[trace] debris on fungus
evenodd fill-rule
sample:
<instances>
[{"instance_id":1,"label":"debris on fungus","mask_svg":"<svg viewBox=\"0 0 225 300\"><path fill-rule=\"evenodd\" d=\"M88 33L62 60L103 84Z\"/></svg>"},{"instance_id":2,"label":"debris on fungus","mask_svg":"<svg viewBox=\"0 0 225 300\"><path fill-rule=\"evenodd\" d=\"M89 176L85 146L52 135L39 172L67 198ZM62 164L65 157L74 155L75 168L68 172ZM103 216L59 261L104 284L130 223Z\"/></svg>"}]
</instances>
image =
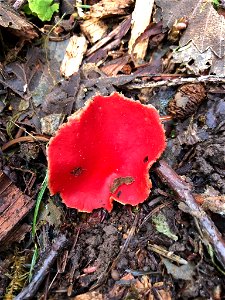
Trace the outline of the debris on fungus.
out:
<instances>
[{"instance_id":1,"label":"debris on fungus","mask_svg":"<svg viewBox=\"0 0 225 300\"><path fill-rule=\"evenodd\" d=\"M145 201L149 194L152 186L148 171L153 163L159 158L166 146L164 130L157 111L152 105L143 105L138 101L128 99L117 93L115 93L110 96L104 97L99 95L87 101L84 108L81 109L68 118L68 122L62 125L57 132L55 137L51 138L47 152L49 176L48 183L51 194L60 193L64 203L69 207L78 209L79 211L90 212L95 209L100 208L104 208L111 212L112 206L112 201L114 200L124 204L136 205Z\"/></svg>"}]
</instances>

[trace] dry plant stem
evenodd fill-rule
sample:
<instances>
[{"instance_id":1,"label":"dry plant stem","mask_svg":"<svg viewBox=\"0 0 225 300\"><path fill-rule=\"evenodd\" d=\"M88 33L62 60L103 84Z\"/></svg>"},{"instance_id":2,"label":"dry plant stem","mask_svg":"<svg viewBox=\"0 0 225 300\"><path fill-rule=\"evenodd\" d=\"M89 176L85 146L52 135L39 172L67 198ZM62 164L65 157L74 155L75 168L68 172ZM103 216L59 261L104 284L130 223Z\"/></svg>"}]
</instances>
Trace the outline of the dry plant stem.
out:
<instances>
[{"instance_id":1,"label":"dry plant stem","mask_svg":"<svg viewBox=\"0 0 225 300\"><path fill-rule=\"evenodd\" d=\"M23 136L25 137L20 137L12 140L3 145L1 150L4 151L10 147L18 143L23 142L35 142L39 141L44 142L48 142L49 140L50 139L43 136L33 136L35 137L29 136Z\"/></svg>"},{"instance_id":2,"label":"dry plant stem","mask_svg":"<svg viewBox=\"0 0 225 300\"><path fill-rule=\"evenodd\" d=\"M157 174L158 174L162 181L166 182L169 187L175 191L180 200L184 202L189 208L192 215L196 217L202 230L204 235L212 246L223 268L225 268L225 242L222 237L221 234L216 227L211 219L201 207L197 204L193 195L192 194L190 186L183 180L181 178L164 160L159 160L159 166L155 169Z\"/></svg>"},{"instance_id":3,"label":"dry plant stem","mask_svg":"<svg viewBox=\"0 0 225 300\"><path fill-rule=\"evenodd\" d=\"M56 238L54 243L52 246L51 250L47 253L45 258L43 261L39 263L39 268L33 278L29 285L23 289L21 293L20 293L13 299L16 300L34 299L39 287L45 278L54 262L59 254L59 253L66 245L68 241L67 240L65 236L61 234Z\"/></svg>"},{"instance_id":4,"label":"dry plant stem","mask_svg":"<svg viewBox=\"0 0 225 300\"><path fill-rule=\"evenodd\" d=\"M223 76L209 75L204 75L206 76L192 77L183 77L173 78L165 80L153 81L155 80L144 82L136 79L136 82L139 81L138 83L126 84L126 88L130 89L134 89L151 88L165 86L174 86L183 84L188 83L205 83L209 82L218 83L225 83L225 77ZM153 78L157 76L149 75Z\"/></svg>"}]
</instances>

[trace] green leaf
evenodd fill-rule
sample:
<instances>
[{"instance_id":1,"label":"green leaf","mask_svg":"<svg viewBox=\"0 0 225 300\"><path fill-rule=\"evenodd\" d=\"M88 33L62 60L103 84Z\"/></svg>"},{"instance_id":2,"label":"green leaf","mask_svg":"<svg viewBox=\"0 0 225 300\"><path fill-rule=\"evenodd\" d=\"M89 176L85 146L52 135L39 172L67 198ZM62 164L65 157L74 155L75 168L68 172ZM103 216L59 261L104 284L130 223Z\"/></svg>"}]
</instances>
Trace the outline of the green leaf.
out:
<instances>
[{"instance_id":1,"label":"green leaf","mask_svg":"<svg viewBox=\"0 0 225 300\"><path fill-rule=\"evenodd\" d=\"M156 230L161 233L165 235L175 241L179 240L178 239L178 237L174 234L172 233L166 220L166 217L161 213L157 214L159 215L154 215L152 218L152 220L156 227Z\"/></svg>"},{"instance_id":2,"label":"green leaf","mask_svg":"<svg viewBox=\"0 0 225 300\"><path fill-rule=\"evenodd\" d=\"M51 0L28 0L30 11L31 9L32 13L36 14L40 20L45 21L50 21L54 12L58 12L59 8L59 4L57 3L53 3L53 1Z\"/></svg>"},{"instance_id":3,"label":"green leaf","mask_svg":"<svg viewBox=\"0 0 225 300\"><path fill-rule=\"evenodd\" d=\"M38 214L40 206L44 193L47 188L47 184L48 178L47 172L46 171L46 175L42 183L41 188L38 194L36 203L35 208L33 220L32 231L32 237L34 238L36 231L36 227Z\"/></svg>"}]
</instances>

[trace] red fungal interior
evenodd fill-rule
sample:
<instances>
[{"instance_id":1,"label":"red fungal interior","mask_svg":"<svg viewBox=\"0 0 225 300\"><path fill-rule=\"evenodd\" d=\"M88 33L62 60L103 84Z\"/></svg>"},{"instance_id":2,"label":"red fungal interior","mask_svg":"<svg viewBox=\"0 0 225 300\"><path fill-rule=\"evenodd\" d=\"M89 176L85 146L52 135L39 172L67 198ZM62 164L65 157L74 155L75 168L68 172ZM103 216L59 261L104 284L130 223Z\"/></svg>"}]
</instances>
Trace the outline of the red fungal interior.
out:
<instances>
[{"instance_id":1,"label":"red fungal interior","mask_svg":"<svg viewBox=\"0 0 225 300\"><path fill-rule=\"evenodd\" d=\"M49 187L51 194L61 193L60 194L65 204L69 207L78 209L80 211L90 212L94 209L101 208L106 208L109 212L112 208L112 201L115 200L121 203L135 205L142 202L148 197L151 187L148 171L150 167L159 157L165 148L165 136L163 127L160 121L158 112L151 106L146 106L138 102L125 98L119 94L115 93L109 97L97 96L87 102L85 107L70 117L67 123L61 126L56 135L51 140L48 149L49 179Z\"/></svg>"}]
</instances>

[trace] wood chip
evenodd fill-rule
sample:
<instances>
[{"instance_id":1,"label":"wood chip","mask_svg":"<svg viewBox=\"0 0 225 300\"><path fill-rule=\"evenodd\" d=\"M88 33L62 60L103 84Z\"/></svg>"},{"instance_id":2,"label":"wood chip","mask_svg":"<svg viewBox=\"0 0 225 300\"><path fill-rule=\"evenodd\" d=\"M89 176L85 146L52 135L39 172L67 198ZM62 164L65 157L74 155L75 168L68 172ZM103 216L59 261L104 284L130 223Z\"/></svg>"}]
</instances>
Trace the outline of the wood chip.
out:
<instances>
[{"instance_id":1,"label":"wood chip","mask_svg":"<svg viewBox=\"0 0 225 300\"><path fill-rule=\"evenodd\" d=\"M107 33L108 27L103 21L98 19L99 18L93 18L86 20L81 24L80 23L80 27L83 33L88 39L92 44L93 44L104 37L103 36Z\"/></svg>"},{"instance_id":2,"label":"wood chip","mask_svg":"<svg viewBox=\"0 0 225 300\"><path fill-rule=\"evenodd\" d=\"M70 39L69 43L67 47L65 56L62 62L60 69L61 74L66 77L69 77L74 74L77 73L82 62L83 58L84 55L87 49L87 41L85 37L83 36L78 37L80 36L73 35Z\"/></svg>"},{"instance_id":3,"label":"wood chip","mask_svg":"<svg viewBox=\"0 0 225 300\"><path fill-rule=\"evenodd\" d=\"M127 8L132 5L134 1L132 0L102 0L100 1L91 7L89 16L87 17L96 18L110 17L114 15L125 15L126 13Z\"/></svg>"},{"instance_id":4,"label":"wood chip","mask_svg":"<svg viewBox=\"0 0 225 300\"><path fill-rule=\"evenodd\" d=\"M148 0L144 1L140 0L136 0L135 8L132 15L132 26L131 37L129 43L129 53L132 54L133 52L135 59L136 57L136 63L143 63L144 57L145 57L148 44L148 39L145 40L138 43L133 50L133 45L134 45L137 39L145 30L149 24L151 19L152 12L154 1L155 0Z\"/></svg>"}]
</instances>

